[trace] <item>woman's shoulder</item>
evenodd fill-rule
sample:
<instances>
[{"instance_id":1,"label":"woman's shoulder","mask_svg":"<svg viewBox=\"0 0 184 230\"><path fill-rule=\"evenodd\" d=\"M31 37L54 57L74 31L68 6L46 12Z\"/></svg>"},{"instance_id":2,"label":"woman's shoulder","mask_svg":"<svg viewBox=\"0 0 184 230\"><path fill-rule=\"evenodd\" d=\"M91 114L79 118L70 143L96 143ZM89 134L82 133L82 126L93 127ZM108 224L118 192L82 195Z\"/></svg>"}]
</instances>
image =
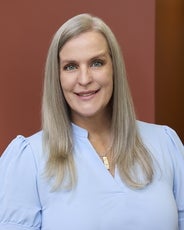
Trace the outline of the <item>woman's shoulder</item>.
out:
<instances>
[{"instance_id":1,"label":"woman's shoulder","mask_svg":"<svg viewBox=\"0 0 184 230\"><path fill-rule=\"evenodd\" d=\"M11 148L12 146L15 147L25 147L30 144L32 144L38 146L42 143L42 138L43 132L41 131L39 131L31 135L26 137L27 136L21 135L17 135L10 143L7 148Z\"/></svg>"},{"instance_id":2,"label":"woman's shoulder","mask_svg":"<svg viewBox=\"0 0 184 230\"><path fill-rule=\"evenodd\" d=\"M42 141L43 139L43 131L40 131L28 137L20 136L21 137L24 139L28 146L29 144L30 146L32 149L32 150L37 152L41 154L43 150L42 151L43 143L42 145L43 141Z\"/></svg>"},{"instance_id":3,"label":"woman's shoulder","mask_svg":"<svg viewBox=\"0 0 184 230\"><path fill-rule=\"evenodd\" d=\"M35 161L36 164L43 155L42 144L42 131L40 131L28 137L22 136L24 135L19 135L14 138L7 147L1 156L0 161L0 163L10 164L10 162L15 160L16 159L20 159L27 162L31 159L30 158Z\"/></svg>"},{"instance_id":4,"label":"woman's shoulder","mask_svg":"<svg viewBox=\"0 0 184 230\"><path fill-rule=\"evenodd\" d=\"M38 194L38 184L39 180L40 170L42 166L41 155L42 131L29 137L25 137L20 135L13 139L4 152L0 158L0 182L1 186L0 193L0 201L1 205L0 214L0 230L3 225L7 230L9 226L15 226L9 228L13 229L19 229L18 226L22 226L22 229L40 229L41 218L40 211L41 209L40 204L40 200Z\"/></svg>"},{"instance_id":5,"label":"woman's shoulder","mask_svg":"<svg viewBox=\"0 0 184 230\"><path fill-rule=\"evenodd\" d=\"M166 125L163 125L151 123L141 121L137 121L137 126L140 133L143 138L155 141L162 141L170 139L168 140L175 142L181 142L181 141L178 135L174 129Z\"/></svg>"},{"instance_id":6,"label":"woman's shoulder","mask_svg":"<svg viewBox=\"0 0 184 230\"><path fill-rule=\"evenodd\" d=\"M150 149L157 154L161 153L161 154L165 155L170 155L172 159L173 160L182 161L184 164L184 146L181 140L175 130L170 127L166 125L161 125L148 123L140 121L137 121L137 124L139 132L144 144Z\"/></svg>"},{"instance_id":7,"label":"woman's shoulder","mask_svg":"<svg viewBox=\"0 0 184 230\"><path fill-rule=\"evenodd\" d=\"M170 129L172 128L168 127L170 126L164 125L153 123L146 122L138 120L137 121L137 126L141 132L145 132L146 133L147 131L147 134L151 132L149 131L153 131L159 133L164 131L165 133L165 130Z\"/></svg>"}]
</instances>

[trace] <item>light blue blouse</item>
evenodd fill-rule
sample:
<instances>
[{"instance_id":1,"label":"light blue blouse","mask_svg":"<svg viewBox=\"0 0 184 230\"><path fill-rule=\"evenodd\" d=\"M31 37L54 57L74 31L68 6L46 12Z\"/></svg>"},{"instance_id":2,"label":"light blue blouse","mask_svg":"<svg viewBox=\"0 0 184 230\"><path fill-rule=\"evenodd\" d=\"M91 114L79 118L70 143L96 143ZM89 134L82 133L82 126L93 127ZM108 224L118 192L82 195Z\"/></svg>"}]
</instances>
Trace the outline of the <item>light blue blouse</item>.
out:
<instances>
[{"instance_id":1,"label":"light blue blouse","mask_svg":"<svg viewBox=\"0 0 184 230\"><path fill-rule=\"evenodd\" d=\"M45 156L42 150L42 132L38 132L32 136L27 138L19 136L12 141L0 159L0 230L110 230L184 230L184 149L182 144L175 132L168 127L145 123L143 122L138 122L139 129L144 142L155 158L155 174L153 183L144 189L137 190L131 189L124 184L120 179L117 169L114 177L108 172L87 138L88 134L87 131L73 124L73 132L75 144L74 155L78 177L78 182L76 187L72 191L62 190L56 192L52 192L49 182L43 176L43 172L45 165Z\"/></svg>"}]
</instances>

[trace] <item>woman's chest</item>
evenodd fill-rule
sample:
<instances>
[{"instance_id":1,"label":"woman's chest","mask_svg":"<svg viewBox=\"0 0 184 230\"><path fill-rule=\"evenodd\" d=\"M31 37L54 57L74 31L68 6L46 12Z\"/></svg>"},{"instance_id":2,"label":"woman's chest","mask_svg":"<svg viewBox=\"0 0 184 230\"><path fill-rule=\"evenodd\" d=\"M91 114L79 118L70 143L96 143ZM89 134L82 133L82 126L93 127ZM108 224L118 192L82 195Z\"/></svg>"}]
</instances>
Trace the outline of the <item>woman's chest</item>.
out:
<instances>
[{"instance_id":1,"label":"woman's chest","mask_svg":"<svg viewBox=\"0 0 184 230\"><path fill-rule=\"evenodd\" d=\"M102 180L100 185L98 177L97 183L88 179L85 184L79 181L76 189L71 192L56 192L49 195L42 212L42 230L59 230L63 229L72 230L76 229L85 230L113 230L111 229L120 230L142 230L146 229L153 230L173 230L177 229L178 220L177 213L177 209L171 188L167 184L162 181L157 181L144 190L135 191L124 187L116 182L114 185L110 182L108 188L108 181L104 181Z\"/></svg>"}]
</instances>

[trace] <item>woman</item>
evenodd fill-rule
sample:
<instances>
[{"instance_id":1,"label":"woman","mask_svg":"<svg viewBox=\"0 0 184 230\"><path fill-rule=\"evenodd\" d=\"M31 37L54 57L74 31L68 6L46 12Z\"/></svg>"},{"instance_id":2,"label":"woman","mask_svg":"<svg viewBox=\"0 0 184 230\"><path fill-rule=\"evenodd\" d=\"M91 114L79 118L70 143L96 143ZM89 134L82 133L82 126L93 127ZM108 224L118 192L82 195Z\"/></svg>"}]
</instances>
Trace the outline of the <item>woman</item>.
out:
<instances>
[{"instance_id":1,"label":"woman","mask_svg":"<svg viewBox=\"0 0 184 230\"><path fill-rule=\"evenodd\" d=\"M164 230L184 229L184 151L183 146L176 133L168 127L145 123L136 120L131 98L125 74L125 69L118 44L110 28L100 19L87 14L81 14L72 18L62 25L53 38L48 54L46 65L43 99L43 130L27 138L19 136L12 141L0 159L0 182L1 186L0 195L1 208L0 213L0 230L12 229L57 230L65 229L96 230L131 230L135 229Z\"/></svg>"}]
</instances>

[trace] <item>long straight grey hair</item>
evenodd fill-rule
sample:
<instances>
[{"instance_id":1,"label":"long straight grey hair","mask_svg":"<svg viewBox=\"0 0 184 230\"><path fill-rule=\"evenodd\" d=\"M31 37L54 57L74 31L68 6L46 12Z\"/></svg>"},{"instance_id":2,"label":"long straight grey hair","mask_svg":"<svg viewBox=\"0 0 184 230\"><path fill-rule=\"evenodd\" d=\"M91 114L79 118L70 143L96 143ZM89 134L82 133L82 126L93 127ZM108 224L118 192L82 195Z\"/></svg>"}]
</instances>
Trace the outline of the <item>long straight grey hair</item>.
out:
<instances>
[{"instance_id":1,"label":"long straight grey hair","mask_svg":"<svg viewBox=\"0 0 184 230\"><path fill-rule=\"evenodd\" d=\"M42 109L43 133L43 145L48 154L48 158L45 171L48 178L54 181L53 189L68 185L71 189L77 182L77 174L73 157L73 144L71 123L70 114L70 109L65 101L60 82L60 66L59 53L67 41L80 34L89 31L97 31L103 35L107 42L113 66L113 82L112 113L111 128L113 138L112 143L112 150L115 162L118 168L122 180L129 186L135 188L143 188L152 181L153 175L153 166L151 156L144 145L139 134L136 123L136 118L126 76L124 63L119 45L112 31L100 18L87 14L80 14L70 19L61 26L54 36L49 49L46 62ZM137 169L142 174L141 180L137 175Z\"/></svg>"}]
</instances>

